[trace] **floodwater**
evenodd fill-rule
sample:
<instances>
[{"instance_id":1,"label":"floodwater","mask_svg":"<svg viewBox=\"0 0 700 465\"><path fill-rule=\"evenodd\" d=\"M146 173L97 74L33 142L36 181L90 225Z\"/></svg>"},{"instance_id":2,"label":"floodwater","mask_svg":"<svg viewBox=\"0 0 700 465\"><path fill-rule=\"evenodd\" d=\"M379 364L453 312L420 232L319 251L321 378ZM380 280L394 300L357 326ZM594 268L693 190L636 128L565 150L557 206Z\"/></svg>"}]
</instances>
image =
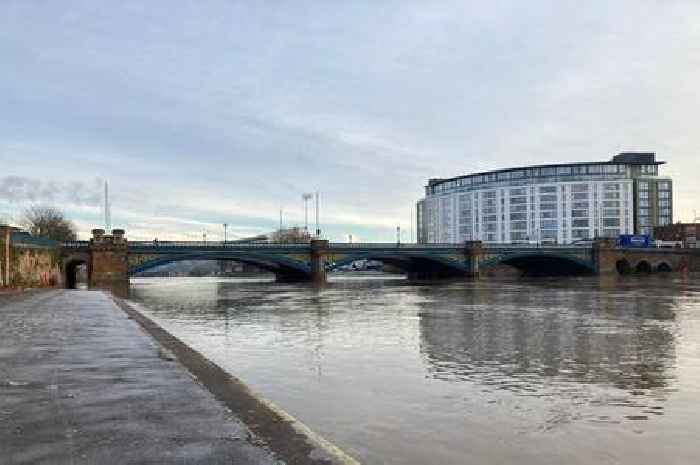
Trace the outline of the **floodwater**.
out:
<instances>
[{"instance_id":1,"label":"floodwater","mask_svg":"<svg viewBox=\"0 0 700 465\"><path fill-rule=\"evenodd\" d=\"M338 278L321 290L304 284L281 284L264 280L188 278L172 279L137 279L132 282L132 299L140 303L151 317L203 354L364 463L421 465L436 464L700 464L700 276L670 274L639 277L493 280L416 285L401 279Z\"/></svg>"}]
</instances>

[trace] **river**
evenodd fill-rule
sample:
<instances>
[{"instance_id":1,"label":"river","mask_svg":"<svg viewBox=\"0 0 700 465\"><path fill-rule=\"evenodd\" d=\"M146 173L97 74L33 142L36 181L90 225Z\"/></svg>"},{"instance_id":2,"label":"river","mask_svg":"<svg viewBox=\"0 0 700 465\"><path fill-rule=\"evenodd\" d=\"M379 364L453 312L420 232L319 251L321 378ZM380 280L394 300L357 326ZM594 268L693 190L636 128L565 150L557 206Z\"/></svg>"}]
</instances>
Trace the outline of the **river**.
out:
<instances>
[{"instance_id":1,"label":"river","mask_svg":"<svg viewBox=\"0 0 700 465\"><path fill-rule=\"evenodd\" d=\"M263 395L366 464L446 465L459 464L698 464L700 453L700 276L671 274L620 278L531 278L414 284L397 277L333 278L323 290L304 284L279 284L265 279L133 278L130 297L161 325Z\"/></svg>"}]
</instances>

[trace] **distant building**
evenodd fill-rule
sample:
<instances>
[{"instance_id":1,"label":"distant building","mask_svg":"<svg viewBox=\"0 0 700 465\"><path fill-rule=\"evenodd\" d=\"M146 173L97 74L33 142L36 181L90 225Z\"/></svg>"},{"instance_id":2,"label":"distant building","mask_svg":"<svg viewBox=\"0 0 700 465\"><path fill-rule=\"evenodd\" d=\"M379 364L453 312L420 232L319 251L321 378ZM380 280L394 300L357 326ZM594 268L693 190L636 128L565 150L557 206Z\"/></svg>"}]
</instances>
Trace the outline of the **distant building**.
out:
<instances>
[{"instance_id":1,"label":"distant building","mask_svg":"<svg viewBox=\"0 0 700 465\"><path fill-rule=\"evenodd\" d=\"M425 189L425 197L417 202L417 221L418 243L458 243L463 241L478 240L491 243L540 242L565 244L598 237L615 237L621 234L653 234L654 227L672 224L672 182L670 178L659 176L659 166L665 163L657 160L654 153L627 152L616 155L610 161L573 163L522 167L465 175L447 179L430 179Z\"/></svg>"},{"instance_id":2,"label":"distant building","mask_svg":"<svg viewBox=\"0 0 700 465\"><path fill-rule=\"evenodd\" d=\"M697 238L700 234L700 223L676 223L663 226L656 226L654 232L655 239L663 241L682 242L684 247L693 248L698 248Z\"/></svg>"},{"instance_id":3,"label":"distant building","mask_svg":"<svg viewBox=\"0 0 700 465\"><path fill-rule=\"evenodd\" d=\"M297 227L290 227L292 228L283 229L272 232L268 236L269 242L278 243L308 243L311 239L309 232L305 228Z\"/></svg>"}]
</instances>

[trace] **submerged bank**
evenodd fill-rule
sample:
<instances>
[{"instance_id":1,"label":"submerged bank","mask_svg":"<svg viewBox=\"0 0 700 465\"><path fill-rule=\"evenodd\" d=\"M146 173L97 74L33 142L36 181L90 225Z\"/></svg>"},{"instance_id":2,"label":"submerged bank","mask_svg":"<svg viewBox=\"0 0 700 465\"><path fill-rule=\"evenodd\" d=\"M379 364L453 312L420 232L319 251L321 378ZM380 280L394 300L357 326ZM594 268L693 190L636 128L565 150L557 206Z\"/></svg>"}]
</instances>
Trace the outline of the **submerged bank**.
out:
<instances>
[{"instance_id":1,"label":"submerged bank","mask_svg":"<svg viewBox=\"0 0 700 465\"><path fill-rule=\"evenodd\" d=\"M343 460L342 452L305 431L291 419L260 400L241 383L198 354L120 301L118 307L112 297L102 292L53 290L0 299L0 442L3 446L4 459L13 464L112 463L175 463L307 464L356 463L351 459ZM142 332L132 319L154 336L160 344ZM195 369L191 374L185 367Z\"/></svg>"}]
</instances>

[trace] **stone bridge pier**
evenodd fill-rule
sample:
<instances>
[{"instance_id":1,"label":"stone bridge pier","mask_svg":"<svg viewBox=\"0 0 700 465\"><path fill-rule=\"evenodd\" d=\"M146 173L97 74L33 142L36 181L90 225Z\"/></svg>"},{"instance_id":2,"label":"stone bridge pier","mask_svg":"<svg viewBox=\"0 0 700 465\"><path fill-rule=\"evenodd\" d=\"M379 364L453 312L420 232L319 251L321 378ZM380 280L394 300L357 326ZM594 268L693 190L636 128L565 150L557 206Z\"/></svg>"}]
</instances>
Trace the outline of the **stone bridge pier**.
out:
<instances>
[{"instance_id":1,"label":"stone bridge pier","mask_svg":"<svg viewBox=\"0 0 700 465\"><path fill-rule=\"evenodd\" d=\"M329 246L329 240L311 240L310 268L311 272L311 281L315 284L322 284L326 283L326 272L327 274L325 256Z\"/></svg>"}]
</instances>

